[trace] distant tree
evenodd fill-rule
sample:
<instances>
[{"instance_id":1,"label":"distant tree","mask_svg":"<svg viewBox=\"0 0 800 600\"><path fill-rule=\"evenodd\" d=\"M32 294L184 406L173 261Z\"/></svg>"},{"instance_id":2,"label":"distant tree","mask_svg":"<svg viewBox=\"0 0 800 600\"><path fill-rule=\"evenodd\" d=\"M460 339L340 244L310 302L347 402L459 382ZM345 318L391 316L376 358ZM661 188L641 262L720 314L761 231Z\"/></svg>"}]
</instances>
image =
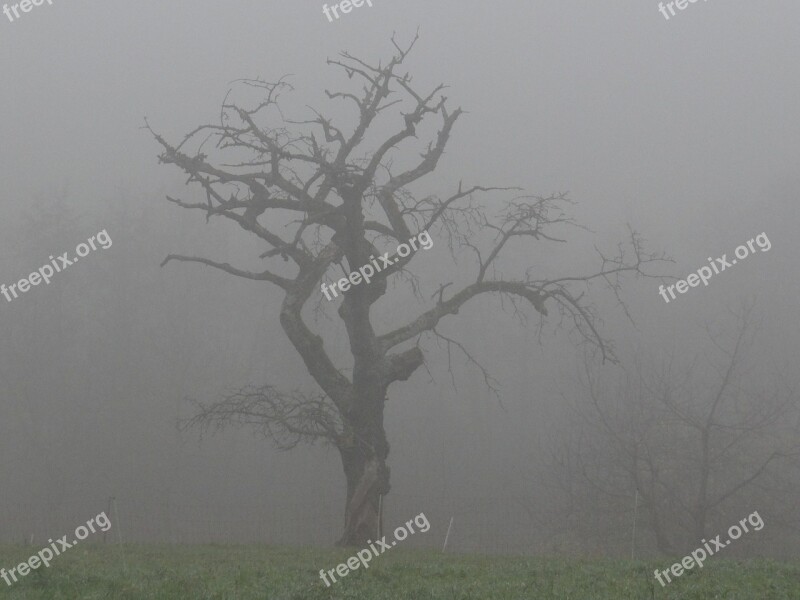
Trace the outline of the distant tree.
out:
<instances>
[{"instance_id":1,"label":"distant tree","mask_svg":"<svg viewBox=\"0 0 800 600\"><path fill-rule=\"evenodd\" d=\"M6 342L0 348L0 384L2 391L3 418L0 427L0 454L11 470L23 460L29 464L28 485L16 490L23 502L45 502L54 511L70 482L63 461L67 454L66 437L58 435L60 431L74 431L82 426L80 418L72 413L54 415L51 392L46 390L50 373L45 372L45 365L58 365L63 371L59 377L59 391L67 395L80 380L76 366L88 366L84 356L73 347L86 330L101 336L95 322L86 318L90 306L100 314L103 307L89 294L80 295L80 277L87 277L88 265L80 265L52 276L50 283L41 283L9 301L0 294L5 315L0 325L0 334ZM48 262L48 256L55 256L67 251L73 257L75 246L97 232L75 208L68 188L62 187L47 197L26 198L27 209L3 237L2 258L5 285L15 283ZM92 269L102 269L104 260L94 257ZM15 519L9 518L6 523L15 527Z\"/></svg>"},{"instance_id":2,"label":"distant tree","mask_svg":"<svg viewBox=\"0 0 800 600\"><path fill-rule=\"evenodd\" d=\"M293 88L285 81L244 80L240 83L262 96L248 109L228 95L222 106L219 123L199 126L176 145L150 129L163 150L159 161L179 167L202 192L201 200L167 199L175 205L232 221L267 247L261 256L270 266L252 271L202 257L171 254L164 260L198 263L279 288L285 294L279 316L282 327L320 390L319 394L287 393L272 385L246 387L210 405L203 405L192 424L204 426L232 424L257 426L283 449L320 439L339 449L347 484L343 545L362 545L377 532L379 496L389 493L388 443L384 428L384 408L390 384L406 380L425 363L421 343L431 336L467 353L462 345L436 328L446 316L456 315L467 302L483 294L502 295L517 312L522 310L517 301L525 301L544 318L555 310L557 322L566 321L579 339L595 346L605 359L614 360L612 348L598 330L596 312L585 293L593 282L606 283L618 294L623 273L642 274L644 265L658 258L645 253L635 232L613 257L600 255L597 269L583 274L566 273L553 279L535 275L533 267L512 278L502 274L504 256L514 244L559 244L564 230L574 224L563 208L569 203L563 194L540 197L515 195L518 189L459 184L450 197L420 196L410 189L436 170L462 109L451 109L442 84L424 92L412 84L411 75L398 73L417 39L403 49L393 38L394 54L387 62L375 65L344 52L327 62L363 86L359 89L325 92L329 100L353 107L354 124L349 128L314 110L310 119L289 120L279 106L279 95ZM337 311L348 337L351 356L336 362L329 354L320 335L309 328L303 313L322 298L320 286L333 266L346 261L348 271L354 271L427 230L438 240L446 240L455 263L467 251L475 260L474 280L463 286L446 281L429 300L422 299L412 267L430 263L414 254L393 260L368 283L355 284L343 294ZM386 296L390 278L413 292L424 307L416 317L393 325L373 323L372 308ZM512 194L492 215L477 200L479 194ZM438 131L416 159L412 144L438 119ZM216 142L210 156L200 151L209 139ZM387 138L380 135L381 121L394 130ZM453 277L449 268L441 271L443 278Z\"/></svg>"},{"instance_id":3,"label":"distant tree","mask_svg":"<svg viewBox=\"0 0 800 600\"><path fill-rule=\"evenodd\" d=\"M614 504L629 518L637 491L642 515L659 551L670 554L694 547L716 527L745 516L740 511L780 505L771 496L787 493L787 486L799 493L796 467L800 451L798 424L798 397L794 387L778 374L758 373L747 355L753 353L753 305L731 312L734 320L733 336L707 327L710 351L681 360L673 356L657 367L638 359L628 371L610 383L587 369L585 387L589 402L576 402L581 419L576 443L560 453L563 464L570 466L570 478L579 492L607 504ZM574 484L576 472L581 474L582 487Z\"/></svg>"}]
</instances>

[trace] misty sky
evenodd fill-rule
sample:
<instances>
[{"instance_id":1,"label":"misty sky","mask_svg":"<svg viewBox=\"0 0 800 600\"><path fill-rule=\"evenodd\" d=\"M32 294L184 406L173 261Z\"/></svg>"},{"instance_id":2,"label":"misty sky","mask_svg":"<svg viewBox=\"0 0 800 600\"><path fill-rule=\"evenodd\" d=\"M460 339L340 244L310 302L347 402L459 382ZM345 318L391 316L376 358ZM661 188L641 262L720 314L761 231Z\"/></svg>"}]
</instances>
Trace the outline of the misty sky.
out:
<instances>
[{"instance_id":1,"label":"misty sky","mask_svg":"<svg viewBox=\"0 0 800 600\"><path fill-rule=\"evenodd\" d=\"M391 32L407 41L419 27L420 39L408 64L421 88L445 81L451 104L465 109L437 171L424 188L443 195L464 184L519 185L536 194L569 191L577 220L594 233L579 232L553 263L569 273L591 269L592 245L612 249L630 224L646 238L648 249L673 256L675 264L662 269L680 278L765 231L772 247L666 305L657 294L657 281L633 282L625 289L635 328L607 296L600 296L605 331L625 356L641 348L698 352L698 326L719 318L724 306L756 295L763 326L764 355L782 365L796 358L799 340L797 239L800 139L800 5L788 0L699 2L667 22L652 1L529 0L510 3L377 0L329 24L319 2L143 0L134 3L55 0L10 23L0 16L0 164L3 238L0 280L11 283L39 266L54 251L106 227L115 244L96 262L9 305L2 300L7 355L25 356L26 369L2 402L19 407L28 401L47 424L42 443L9 459L15 436L0 442L3 472L15 482L6 500L15 507L47 494L63 493L66 501L95 515L110 494L125 498L131 512L150 513L168 481L175 500L203 497L254 512L265 498L283 508L321 496L336 519L340 512L341 467L334 452L308 448L283 456L247 432L224 434L202 444L174 433L175 416L189 412L184 396L212 399L228 386L283 377L283 387L309 384L277 322L278 293L191 265L157 266L168 252L200 252L226 261L251 256L255 247L235 232L167 204L165 194L190 196L181 173L156 163L160 148L143 128L144 120L173 141L198 125L214 121L231 81L245 76L275 80L288 73L296 91L284 102L294 118L309 118L307 106L327 107L322 90L348 83L324 63L344 48L368 59L391 56ZM437 354L433 382L424 373L393 389L387 412L393 483L398 498L429 493L444 504L451 493L484 498L502 484L522 495L533 484L510 476L536 453L536 439L558 415L559 394L570 391L577 353L566 337L548 330L539 345L534 328L522 328L491 301L464 310L458 331L504 385L504 411L481 387L481 375L460 366L460 386L454 391ZM69 305L106 306L108 322L74 312L74 330L59 327L57 284ZM38 470L58 453L65 489L56 492ZM64 207L82 223L61 234L54 216ZM24 225L39 208L45 209L39 229ZM21 318L48 324L28 329L12 327ZM425 276L434 290L439 280L434 269ZM519 264L535 264L537 256L518 256Z\"/></svg>"}]
</instances>

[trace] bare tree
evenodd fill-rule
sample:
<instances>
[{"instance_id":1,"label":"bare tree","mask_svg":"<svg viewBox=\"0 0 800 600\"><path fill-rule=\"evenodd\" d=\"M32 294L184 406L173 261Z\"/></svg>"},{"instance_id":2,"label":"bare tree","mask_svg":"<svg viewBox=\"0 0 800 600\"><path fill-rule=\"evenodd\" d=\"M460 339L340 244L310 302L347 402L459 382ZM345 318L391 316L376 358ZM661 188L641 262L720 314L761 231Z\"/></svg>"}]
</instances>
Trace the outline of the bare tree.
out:
<instances>
[{"instance_id":1,"label":"bare tree","mask_svg":"<svg viewBox=\"0 0 800 600\"><path fill-rule=\"evenodd\" d=\"M710 532L710 525L729 519L726 509L748 498L769 502L769 489L783 488L792 478L786 469L800 456L797 415L797 393L778 373L769 378L755 372L746 359L754 337L753 305L731 312L735 323L733 336L706 327L712 351L680 366L674 355L657 367L649 367L638 361L611 386L587 370L585 385L590 402L582 407L581 470L585 482L622 502L618 505L625 514L631 508L630 499L637 492L658 550L670 554L682 547L693 548ZM677 540L675 530L684 532Z\"/></svg>"},{"instance_id":2,"label":"bare tree","mask_svg":"<svg viewBox=\"0 0 800 600\"><path fill-rule=\"evenodd\" d=\"M377 529L379 496L389 493L388 444L384 428L384 408L390 384L406 380L425 363L421 343L431 337L458 351L469 352L458 341L441 333L436 327L472 299L485 294L502 295L520 316L526 302L543 318L553 311L581 341L595 346L606 360L614 360L613 349L598 331L596 312L586 295L593 282L605 283L618 294L623 273L642 274L644 265L658 258L644 253L636 233L611 256L600 255L596 271L548 279L535 276L533 268L515 276L503 275L503 259L513 244L562 244L564 230L575 224L564 210L569 202L563 193L541 198L523 195L515 188L459 184L450 196L419 195L410 189L436 170L462 109L450 107L443 84L424 92L415 86L409 73L399 73L417 38L403 48L392 38L395 53L386 63L371 64L346 52L326 62L361 84L361 90L325 91L330 102L342 102L353 109L354 125L349 128L312 109L311 119L293 120L284 117L279 98L292 87L285 81L244 80L239 83L262 95L249 109L226 95L218 124L201 125L175 145L150 129L163 150L159 161L179 167L202 192L202 200L167 199L177 206L228 219L265 244L265 268L252 271L202 257L171 254L164 261L195 262L280 288L284 293L279 322L321 391L317 396L281 392L272 386L246 388L200 410L194 424L253 424L286 448L300 441L324 441L338 448L347 482L344 532L338 543L362 546ZM345 260L351 272L425 231L447 240L454 263L466 253L474 257L475 275L470 283L444 282L428 301L423 298L412 266L419 267L418 252L389 261L369 284L355 285L344 293L338 312L347 333L352 360L352 377L326 352L322 337L308 327L302 311L320 300L319 287L329 269ZM411 290L424 307L414 319L388 327L372 323L371 310L386 294L390 278ZM487 194L509 195L495 215L489 213L478 197ZM415 159L412 149L420 134L438 121L438 131ZM200 151L210 139L215 143L216 161ZM388 138L379 135L382 126L393 128ZM484 369L487 385L493 383Z\"/></svg>"}]
</instances>

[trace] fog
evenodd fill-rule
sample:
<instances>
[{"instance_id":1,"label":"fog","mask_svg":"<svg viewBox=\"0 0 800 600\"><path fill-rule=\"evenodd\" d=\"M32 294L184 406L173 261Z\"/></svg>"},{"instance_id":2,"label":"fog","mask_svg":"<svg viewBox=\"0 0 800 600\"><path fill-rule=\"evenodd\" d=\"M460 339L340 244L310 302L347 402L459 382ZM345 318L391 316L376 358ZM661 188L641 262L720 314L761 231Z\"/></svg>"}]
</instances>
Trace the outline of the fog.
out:
<instances>
[{"instance_id":1,"label":"fog","mask_svg":"<svg viewBox=\"0 0 800 600\"><path fill-rule=\"evenodd\" d=\"M792 389L800 334L797 310L800 244L790 230L799 222L800 88L796 2L702 2L665 21L654 2L524 2L508 6L486 3L376 0L330 23L317 3L179 1L118 3L55 0L0 26L2 208L0 281L10 285L104 229L113 243L2 306L0 466L3 541L44 540L108 508L123 541L262 543L330 546L341 536L346 489L338 451L320 444L281 452L256 429L179 430L176 423L195 414L190 399L208 402L248 384L315 391L315 384L280 325L281 290L197 264L162 261L173 252L256 269L264 248L228 222L170 204L165 196L205 203L205 195L174 165L158 164L162 149L144 124L175 144L199 125L218 122L221 103L237 78L287 79L295 89L280 101L288 119L314 119L311 106L352 127L342 106L326 98L324 90L362 87L325 62L343 50L376 64L393 56L392 32L403 45L420 36L404 67L423 90L444 81L449 105L464 108L436 170L415 188L421 194L449 195L463 185L519 186L531 194L568 193L570 217L587 228L566 231L567 244L509 245L502 272L537 270L544 277L579 276L599 266L594 247L611 254L632 228L643 237L646 250L673 259L647 267L649 273L682 279L763 232L772 244L666 303L659 294L660 279L625 277L619 297L602 284L589 291L603 338L612 342L620 364L587 358L595 372L612 383L637 364L694 366L700 391L711 393L720 364L704 327L731 333L737 308L748 302L759 325L743 371L745 404L755 406L778 383ZM381 507L387 524L401 523L424 510L432 531L409 539L409 546L440 547L452 516L448 548L460 552L524 553L575 552L628 555L629 528L612 541L588 543L582 528L604 520L602 513L564 516L565 497L554 481L554 452L578 434L579 413L590 405L583 380L585 350L568 322L524 308L522 321L501 297L478 297L441 324L499 383L499 398L486 389L482 372L459 352L431 339L422 345L427 366L389 388L385 412L392 486ZM793 459L771 464L769 479L738 493L726 510L740 516L761 509L764 542L743 544L731 553L796 555L797 508L780 508L800 482ZM417 266L426 303L444 283L474 280L474 264L465 252L453 270L444 238L431 231L435 248ZM376 330L388 332L421 312L407 291L391 285L372 315ZM307 319L337 364L352 366L348 343L333 303L324 302L324 316ZM405 157L413 162L438 129L428 126ZM636 552L657 552L644 524ZM391 135L397 115L377 125L378 134ZM794 408L783 416L783 424L798 422ZM631 515L616 513L627 528Z\"/></svg>"}]
</instances>

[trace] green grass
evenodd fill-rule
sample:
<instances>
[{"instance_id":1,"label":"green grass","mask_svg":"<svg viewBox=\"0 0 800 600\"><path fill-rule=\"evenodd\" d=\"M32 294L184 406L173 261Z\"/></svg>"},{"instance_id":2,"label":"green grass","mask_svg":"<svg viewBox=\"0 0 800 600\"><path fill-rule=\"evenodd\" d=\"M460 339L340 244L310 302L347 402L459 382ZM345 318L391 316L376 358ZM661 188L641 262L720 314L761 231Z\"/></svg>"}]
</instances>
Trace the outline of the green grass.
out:
<instances>
[{"instance_id":1,"label":"green grass","mask_svg":"<svg viewBox=\"0 0 800 600\"><path fill-rule=\"evenodd\" d=\"M0 579L0 599L75 599L304 600L346 599L359 600L601 600L654 599L797 600L800 596L800 565L763 560L741 561L711 558L701 571L692 571L662 588L653 577L654 568L668 568L670 560L655 562L546 558L449 555L396 548L373 560L369 569L353 571L327 589L318 577L319 569L332 569L355 552L344 550L274 548L261 546L181 546L125 545L123 554L117 545L85 544L56 557L48 570L40 568L9 587ZM0 566L8 568L28 558L37 549L19 546L0 548Z\"/></svg>"}]
</instances>

